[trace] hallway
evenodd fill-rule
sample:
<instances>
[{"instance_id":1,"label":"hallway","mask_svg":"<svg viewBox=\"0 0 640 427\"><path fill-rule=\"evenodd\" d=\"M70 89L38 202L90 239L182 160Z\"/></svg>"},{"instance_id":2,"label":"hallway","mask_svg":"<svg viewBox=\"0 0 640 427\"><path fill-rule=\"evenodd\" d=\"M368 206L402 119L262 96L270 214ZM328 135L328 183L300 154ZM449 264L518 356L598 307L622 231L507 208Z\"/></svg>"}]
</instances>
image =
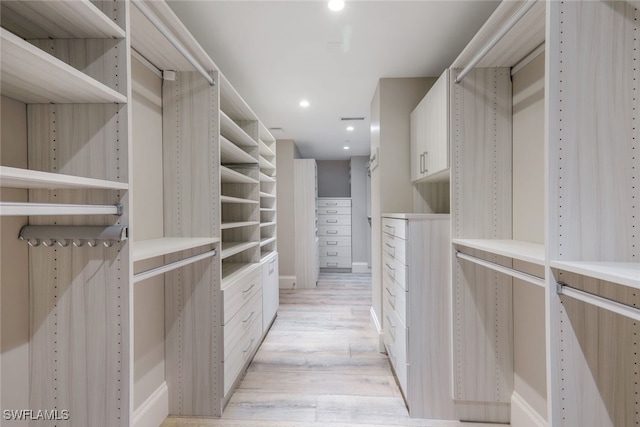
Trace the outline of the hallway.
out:
<instances>
[{"instance_id":1,"label":"hallway","mask_svg":"<svg viewBox=\"0 0 640 427\"><path fill-rule=\"evenodd\" d=\"M309 427L412 426L436 427L453 426L491 426L482 424L410 419L385 355L377 352L377 338L370 323L371 294L370 274L330 274L322 273L316 289L306 290L280 290L280 309L275 322L242 381L225 410L222 419L168 418L161 427Z\"/></svg>"}]
</instances>

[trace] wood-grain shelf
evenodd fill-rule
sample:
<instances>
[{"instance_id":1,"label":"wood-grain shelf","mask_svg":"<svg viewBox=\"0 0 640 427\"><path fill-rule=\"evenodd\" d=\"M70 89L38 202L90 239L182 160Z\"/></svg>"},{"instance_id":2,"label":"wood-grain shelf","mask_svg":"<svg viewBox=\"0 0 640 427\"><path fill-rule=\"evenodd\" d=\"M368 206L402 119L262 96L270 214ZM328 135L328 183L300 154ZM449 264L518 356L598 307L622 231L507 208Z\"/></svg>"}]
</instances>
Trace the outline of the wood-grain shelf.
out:
<instances>
[{"instance_id":1,"label":"wood-grain shelf","mask_svg":"<svg viewBox=\"0 0 640 427\"><path fill-rule=\"evenodd\" d=\"M277 155L268 147L264 141L260 140L260 155L264 156L265 157L269 157L273 158Z\"/></svg>"},{"instance_id":2,"label":"wood-grain shelf","mask_svg":"<svg viewBox=\"0 0 640 427\"><path fill-rule=\"evenodd\" d=\"M222 262L222 279L221 288L223 289L231 283L238 277L243 276L249 269L256 268L257 264L253 263L236 263Z\"/></svg>"},{"instance_id":3,"label":"wood-grain shelf","mask_svg":"<svg viewBox=\"0 0 640 427\"><path fill-rule=\"evenodd\" d=\"M227 138L237 146L245 147L255 147L259 144L241 128L226 114L222 111L220 111L220 117L221 135Z\"/></svg>"},{"instance_id":4,"label":"wood-grain shelf","mask_svg":"<svg viewBox=\"0 0 640 427\"><path fill-rule=\"evenodd\" d=\"M220 74L220 108L231 118L235 120L244 120L253 121L258 120L258 118L248 105L241 97L233 87L224 75Z\"/></svg>"},{"instance_id":5,"label":"wood-grain shelf","mask_svg":"<svg viewBox=\"0 0 640 427\"><path fill-rule=\"evenodd\" d=\"M260 246L262 247L267 245L276 241L276 237L269 237L271 238L266 238L261 240L260 242Z\"/></svg>"},{"instance_id":6,"label":"wood-grain shelf","mask_svg":"<svg viewBox=\"0 0 640 427\"><path fill-rule=\"evenodd\" d=\"M221 203L226 203L233 204L231 203L240 204L256 204L260 203L256 200L247 199L223 195L220 197Z\"/></svg>"},{"instance_id":7,"label":"wood-grain shelf","mask_svg":"<svg viewBox=\"0 0 640 427\"><path fill-rule=\"evenodd\" d=\"M276 212L276 209L274 208L260 208L260 212Z\"/></svg>"},{"instance_id":8,"label":"wood-grain shelf","mask_svg":"<svg viewBox=\"0 0 640 427\"><path fill-rule=\"evenodd\" d=\"M103 189L126 190L129 188L128 183L117 182L62 174L38 171L4 166L0 166L0 187L31 189Z\"/></svg>"},{"instance_id":9,"label":"wood-grain shelf","mask_svg":"<svg viewBox=\"0 0 640 427\"><path fill-rule=\"evenodd\" d=\"M119 103L124 104L128 101L126 97L69 65L2 28L0 31L2 63L1 86L2 95L27 103Z\"/></svg>"},{"instance_id":10,"label":"wood-grain shelf","mask_svg":"<svg viewBox=\"0 0 640 427\"><path fill-rule=\"evenodd\" d=\"M592 278L635 288L640 290L640 263L626 262L600 262L558 261L551 261L550 266L554 268Z\"/></svg>"},{"instance_id":11,"label":"wood-grain shelf","mask_svg":"<svg viewBox=\"0 0 640 427\"><path fill-rule=\"evenodd\" d=\"M240 173L223 166L220 166L221 181L223 184L228 183L251 184L257 184L260 183L256 180Z\"/></svg>"},{"instance_id":12,"label":"wood-grain shelf","mask_svg":"<svg viewBox=\"0 0 640 427\"><path fill-rule=\"evenodd\" d=\"M226 164L257 164L258 162L256 159L223 136L220 136L220 151L221 163Z\"/></svg>"},{"instance_id":13,"label":"wood-grain shelf","mask_svg":"<svg viewBox=\"0 0 640 427\"><path fill-rule=\"evenodd\" d=\"M239 228L257 225L259 225L259 221L246 221L242 222L235 222L221 223L221 229L225 230L228 229Z\"/></svg>"},{"instance_id":14,"label":"wood-grain shelf","mask_svg":"<svg viewBox=\"0 0 640 427\"><path fill-rule=\"evenodd\" d=\"M139 241L134 241L132 247L132 257L134 262L141 261L152 258L208 245L216 244L221 240L218 238L189 238L166 237Z\"/></svg>"},{"instance_id":15,"label":"wood-grain shelf","mask_svg":"<svg viewBox=\"0 0 640 427\"><path fill-rule=\"evenodd\" d=\"M76 0L74 1L41 1L37 2L25 1L2 1L0 11L2 27L14 32L25 38L40 39L52 38L57 39L89 39L110 38L125 39L125 31L107 16L89 0Z\"/></svg>"},{"instance_id":16,"label":"wood-grain shelf","mask_svg":"<svg viewBox=\"0 0 640 427\"><path fill-rule=\"evenodd\" d=\"M545 266L545 254L544 245L522 241L501 239L452 239L453 243L457 245L479 250L493 254L507 257L538 265Z\"/></svg>"},{"instance_id":17,"label":"wood-grain shelf","mask_svg":"<svg viewBox=\"0 0 640 427\"><path fill-rule=\"evenodd\" d=\"M277 182L276 181L274 178L270 177L262 172L260 172L259 176L260 182L273 183Z\"/></svg>"},{"instance_id":18,"label":"wood-grain shelf","mask_svg":"<svg viewBox=\"0 0 640 427\"><path fill-rule=\"evenodd\" d=\"M278 223L274 222L263 222L265 223L261 223L260 226L261 228L270 226L274 226Z\"/></svg>"},{"instance_id":19,"label":"wood-grain shelf","mask_svg":"<svg viewBox=\"0 0 640 427\"><path fill-rule=\"evenodd\" d=\"M225 259L229 257L237 254L244 251L258 246L259 242L222 242L221 259Z\"/></svg>"},{"instance_id":20,"label":"wood-grain shelf","mask_svg":"<svg viewBox=\"0 0 640 427\"><path fill-rule=\"evenodd\" d=\"M261 170L266 171L275 171L275 166L268 161L262 156L260 156L259 161L259 165Z\"/></svg>"},{"instance_id":21,"label":"wood-grain shelf","mask_svg":"<svg viewBox=\"0 0 640 427\"><path fill-rule=\"evenodd\" d=\"M30 203L28 202L0 202L0 216L42 216L65 215L118 215L120 212L120 207L116 205L91 205L69 204Z\"/></svg>"},{"instance_id":22,"label":"wood-grain shelf","mask_svg":"<svg viewBox=\"0 0 640 427\"><path fill-rule=\"evenodd\" d=\"M265 192L260 192L260 197L263 198L276 198L276 196Z\"/></svg>"}]
</instances>

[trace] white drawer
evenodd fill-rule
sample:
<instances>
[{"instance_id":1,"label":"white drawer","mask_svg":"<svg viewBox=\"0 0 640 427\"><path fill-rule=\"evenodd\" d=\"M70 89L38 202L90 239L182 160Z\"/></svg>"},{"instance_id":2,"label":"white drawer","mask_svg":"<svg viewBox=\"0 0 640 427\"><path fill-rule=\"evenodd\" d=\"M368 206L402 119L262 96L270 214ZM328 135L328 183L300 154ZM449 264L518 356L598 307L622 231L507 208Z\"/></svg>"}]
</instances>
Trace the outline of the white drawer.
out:
<instances>
[{"instance_id":1,"label":"white drawer","mask_svg":"<svg viewBox=\"0 0 640 427\"><path fill-rule=\"evenodd\" d=\"M318 225L322 225L333 226L337 225L340 226L344 225L345 226L351 226L351 215L318 215Z\"/></svg>"},{"instance_id":2,"label":"white drawer","mask_svg":"<svg viewBox=\"0 0 640 427\"><path fill-rule=\"evenodd\" d=\"M229 357L223 362L224 376L224 392L225 396L229 393L235 381L242 372L243 367L247 366L260 342L262 332L261 323L256 321L249 331L232 351Z\"/></svg>"},{"instance_id":3,"label":"white drawer","mask_svg":"<svg viewBox=\"0 0 640 427\"><path fill-rule=\"evenodd\" d=\"M262 270L259 268L254 268L245 275L240 277L229 285L222 289L223 297L223 325L227 324L231 319L242 307L254 295L262 288Z\"/></svg>"},{"instance_id":4,"label":"white drawer","mask_svg":"<svg viewBox=\"0 0 640 427\"><path fill-rule=\"evenodd\" d=\"M382 230L386 233L402 239L407 239L407 221L402 219L389 218L383 217L382 220Z\"/></svg>"},{"instance_id":5,"label":"white drawer","mask_svg":"<svg viewBox=\"0 0 640 427\"><path fill-rule=\"evenodd\" d=\"M351 236L351 225L318 225L318 236Z\"/></svg>"},{"instance_id":6,"label":"white drawer","mask_svg":"<svg viewBox=\"0 0 640 427\"><path fill-rule=\"evenodd\" d=\"M223 327L224 341L224 360L228 359L231 353L242 339L250 330L256 322L262 324L262 292L261 290L254 294L250 301L242 307L238 313Z\"/></svg>"},{"instance_id":7,"label":"white drawer","mask_svg":"<svg viewBox=\"0 0 640 427\"><path fill-rule=\"evenodd\" d=\"M383 334L384 343L388 353L389 359L393 367L405 397L407 393L407 335L407 329L402 326L386 302L383 306L384 319Z\"/></svg>"},{"instance_id":8,"label":"white drawer","mask_svg":"<svg viewBox=\"0 0 640 427\"><path fill-rule=\"evenodd\" d=\"M320 256L328 259L331 258L337 258L341 257L344 258L351 257L351 247L333 246L335 247L320 247Z\"/></svg>"},{"instance_id":9,"label":"white drawer","mask_svg":"<svg viewBox=\"0 0 640 427\"><path fill-rule=\"evenodd\" d=\"M350 207L351 205L351 199L325 199L319 198L317 201L317 207Z\"/></svg>"},{"instance_id":10,"label":"white drawer","mask_svg":"<svg viewBox=\"0 0 640 427\"><path fill-rule=\"evenodd\" d=\"M396 283L387 275L383 275L383 299L387 302L390 307L396 314L403 326L407 327L407 292Z\"/></svg>"},{"instance_id":11,"label":"white drawer","mask_svg":"<svg viewBox=\"0 0 640 427\"><path fill-rule=\"evenodd\" d=\"M407 270L405 265L384 252L383 254L383 263L382 267L383 271L383 276L387 275L389 277L403 289L408 292Z\"/></svg>"},{"instance_id":12,"label":"white drawer","mask_svg":"<svg viewBox=\"0 0 640 427\"><path fill-rule=\"evenodd\" d=\"M383 233L382 242L382 248L384 252L385 252L401 263L406 265L406 240L402 239L386 233Z\"/></svg>"},{"instance_id":13,"label":"white drawer","mask_svg":"<svg viewBox=\"0 0 640 427\"><path fill-rule=\"evenodd\" d=\"M332 248L333 247L351 247L351 236L335 236L331 237L327 236L322 236L318 238L320 247Z\"/></svg>"},{"instance_id":14,"label":"white drawer","mask_svg":"<svg viewBox=\"0 0 640 427\"><path fill-rule=\"evenodd\" d=\"M320 268L352 268L351 258L330 258L320 257Z\"/></svg>"},{"instance_id":15,"label":"white drawer","mask_svg":"<svg viewBox=\"0 0 640 427\"><path fill-rule=\"evenodd\" d=\"M346 215L350 216L351 214L351 207L336 206L332 207L328 206L321 206L323 207L318 207L317 212L318 210L318 215Z\"/></svg>"}]
</instances>

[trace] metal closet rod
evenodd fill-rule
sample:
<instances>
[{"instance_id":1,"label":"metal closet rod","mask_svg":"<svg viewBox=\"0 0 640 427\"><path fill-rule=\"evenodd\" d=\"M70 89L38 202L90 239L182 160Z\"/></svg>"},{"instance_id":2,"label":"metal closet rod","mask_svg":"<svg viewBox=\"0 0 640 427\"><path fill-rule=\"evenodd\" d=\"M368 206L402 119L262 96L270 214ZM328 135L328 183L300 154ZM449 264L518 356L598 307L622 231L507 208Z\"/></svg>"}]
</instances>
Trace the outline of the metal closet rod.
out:
<instances>
[{"instance_id":1,"label":"metal closet rod","mask_svg":"<svg viewBox=\"0 0 640 427\"><path fill-rule=\"evenodd\" d=\"M196 262L202 260L215 256L217 253L216 249L206 252L171 263L135 274L133 281L135 283L160 275L173 270Z\"/></svg>"},{"instance_id":2,"label":"metal closet rod","mask_svg":"<svg viewBox=\"0 0 640 427\"><path fill-rule=\"evenodd\" d=\"M538 0L528 0L500 29L494 36L474 57L471 61L453 81L458 85L464 78L495 46L532 7L536 4Z\"/></svg>"},{"instance_id":3,"label":"metal closet rod","mask_svg":"<svg viewBox=\"0 0 640 427\"><path fill-rule=\"evenodd\" d=\"M198 61L184 46L175 36L168 27L166 27L162 21L144 4L142 0L132 0L132 2L140 11L160 32L185 58L205 79L211 86L215 86L215 81Z\"/></svg>"},{"instance_id":4,"label":"metal closet rod","mask_svg":"<svg viewBox=\"0 0 640 427\"><path fill-rule=\"evenodd\" d=\"M598 307L617 314L633 319L633 320L640 321L640 310L636 307L622 303L582 290L570 286L562 283L557 283L557 293L560 295L564 295Z\"/></svg>"},{"instance_id":5,"label":"metal closet rod","mask_svg":"<svg viewBox=\"0 0 640 427\"><path fill-rule=\"evenodd\" d=\"M456 253L456 257L461 259L466 260L493 270L533 284L545 288L545 283L543 279L511 268L470 255L458 251Z\"/></svg>"}]
</instances>

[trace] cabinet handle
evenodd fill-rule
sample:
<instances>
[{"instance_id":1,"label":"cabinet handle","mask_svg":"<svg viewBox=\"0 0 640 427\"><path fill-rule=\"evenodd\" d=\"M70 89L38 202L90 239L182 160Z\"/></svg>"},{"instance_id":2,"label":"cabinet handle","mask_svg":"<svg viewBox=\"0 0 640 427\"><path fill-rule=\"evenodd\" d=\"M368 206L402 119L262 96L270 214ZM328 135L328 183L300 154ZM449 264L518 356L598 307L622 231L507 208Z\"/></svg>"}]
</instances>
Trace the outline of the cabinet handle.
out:
<instances>
[{"instance_id":1,"label":"cabinet handle","mask_svg":"<svg viewBox=\"0 0 640 427\"><path fill-rule=\"evenodd\" d=\"M396 249L394 248L396 247L388 243L385 243L386 246L392 249Z\"/></svg>"},{"instance_id":2,"label":"cabinet handle","mask_svg":"<svg viewBox=\"0 0 640 427\"><path fill-rule=\"evenodd\" d=\"M325 221L328 223L336 223L339 221L336 219L329 219Z\"/></svg>"},{"instance_id":3,"label":"cabinet handle","mask_svg":"<svg viewBox=\"0 0 640 427\"><path fill-rule=\"evenodd\" d=\"M327 262L327 266L337 267L338 265L338 263L332 262Z\"/></svg>"},{"instance_id":4,"label":"cabinet handle","mask_svg":"<svg viewBox=\"0 0 640 427\"><path fill-rule=\"evenodd\" d=\"M256 312L251 312L249 316L241 322L244 324L245 324L251 320L255 313Z\"/></svg>"},{"instance_id":5,"label":"cabinet handle","mask_svg":"<svg viewBox=\"0 0 640 427\"><path fill-rule=\"evenodd\" d=\"M255 286L255 284L252 284L250 287L242 291L244 292L241 293L245 294L251 291Z\"/></svg>"},{"instance_id":6,"label":"cabinet handle","mask_svg":"<svg viewBox=\"0 0 640 427\"><path fill-rule=\"evenodd\" d=\"M424 154L424 173L427 174L428 174L428 169L426 165L426 161L428 153L428 151L425 151Z\"/></svg>"},{"instance_id":7,"label":"cabinet handle","mask_svg":"<svg viewBox=\"0 0 640 427\"><path fill-rule=\"evenodd\" d=\"M331 213L336 214L339 212L336 210L327 210L327 213Z\"/></svg>"},{"instance_id":8,"label":"cabinet handle","mask_svg":"<svg viewBox=\"0 0 640 427\"><path fill-rule=\"evenodd\" d=\"M337 206L337 202L330 202L332 203L327 203L327 206Z\"/></svg>"},{"instance_id":9,"label":"cabinet handle","mask_svg":"<svg viewBox=\"0 0 640 427\"><path fill-rule=\"evenodd\" d=\"M336 230L329 230L328 229L327 234L338 234L338 231Z\"/></svg>"},{"instance_id":10,"label":"cabinet handle","mask_svg":"<svg viewBox=\"0 0 640 427\"><path fill-rule=\"evenodd\" d=\"M390 297L389 302L394 310L395 310L395 295L390 291L389 287L386 287L386 290ZM393 300L393 301L391 300L392 298Z\"/></svg>"},{"instance_id":11,"label":"cabinet handle","mask_svg":"<svg viewBox=\"0 0 640 427\"><path fill-rule=\"evenodd\" d=\"M255 338L252 338L247 348L243 350L243 355L247 355L245 354L248 353L252 347L253 344L255 340Z\"/></svg>"},{"instance_id":12,"label":"cabinet handle","mask_svg":"<svg viewBox=\"0 0 640 427\"><path fill-rule=\"evenodd\" d=\"M420 173L421 175L424 171L424 153L420 154Z\"/></svg>"},{"instance_id":13,"label":"cabinet handle","mask_svg":"<svg viewBox=\"0 0 640 427\"><path fill-rule=\"evenodd\" d=\"M386 225L385 223L384 227L390 229L395 230L395 227L394 226Z\"/></svg>"},{"instance_id":14,"label":"cabinet handle","mask_svg":"<svg viewBox=\"0 0 640 427\"><path fill-rule=\"evenodd\" d=\"M327 245L330 246L338 245L338 242L336 241L327 241Z\"/></svg>"},{"instance_id":15,"label":"cabinet handle","mask_svg":"<svg viewBox=\"0 0 640 427\"><path fill-rule=\"evenodd\" d=\"M327 256L338 256L338 252L327 252Z\"/></svg>"},{"instance_id":16,"label":"cabinet handle","mask_svg":"<svg viewBox=\"0 0 640 427\"><path fill-rule=\"evenodd\" d=\"M395 328L396 328L391 321L388 315L385 316L390 327L390 329L389 331L392 338L395 343Z\"/></svg>"},{"instance_id":17,"label":"cabinet handle","mask_svg":"<svg viewBox=\"0 0 640 427\"><path fill-rule=\"evenodd\" d=\"M387 263L384 264L388 267L387 268L393 271L394 271L396 270Z\"/></svg>"}]
</instances>

